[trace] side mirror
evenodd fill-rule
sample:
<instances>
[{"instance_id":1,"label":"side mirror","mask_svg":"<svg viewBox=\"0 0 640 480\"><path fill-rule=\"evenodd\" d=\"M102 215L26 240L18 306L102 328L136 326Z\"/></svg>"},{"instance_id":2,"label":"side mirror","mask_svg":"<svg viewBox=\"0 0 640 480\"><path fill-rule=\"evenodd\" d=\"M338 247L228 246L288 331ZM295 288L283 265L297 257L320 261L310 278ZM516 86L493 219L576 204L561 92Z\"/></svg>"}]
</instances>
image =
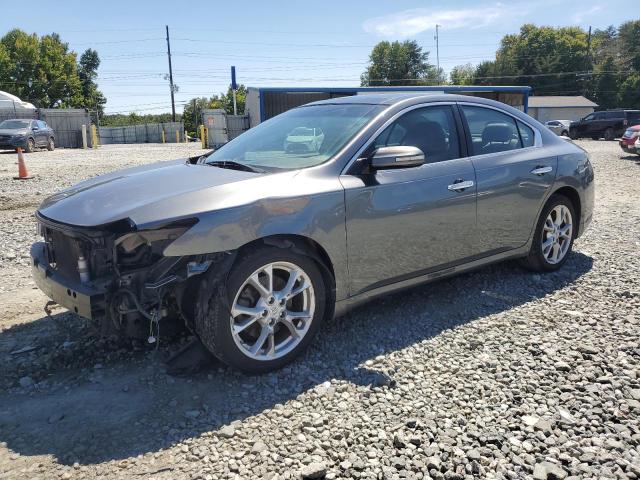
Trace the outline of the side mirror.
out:
<instances>
[{"instance_id":1,"label":"side mirror","mask_svg":"<svg viewBox=\"0 0 640 480\"><path fill-rule=\"evenodd\" d=\"M376 150L371 157L370 161L371 169L382 169L416 167L425 164L425 155L419 148L412 146L392 146L390 147L381 147Z\"/></svg>"}]
</instances>

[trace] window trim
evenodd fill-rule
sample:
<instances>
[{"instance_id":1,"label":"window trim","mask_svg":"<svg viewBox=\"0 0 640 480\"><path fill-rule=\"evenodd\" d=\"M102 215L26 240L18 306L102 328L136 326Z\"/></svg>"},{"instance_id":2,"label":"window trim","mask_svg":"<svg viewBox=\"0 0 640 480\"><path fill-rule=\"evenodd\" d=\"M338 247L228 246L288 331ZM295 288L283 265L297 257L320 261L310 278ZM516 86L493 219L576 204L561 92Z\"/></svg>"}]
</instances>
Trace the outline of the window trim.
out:
<instances>
[{"instance_id":1,"label":"window trim","mask_svg":"<svg viewBox=\"0 0 640 480\"><path fill-rule=\"evenodd\" d=\"M480 104L471 102L457 102L460 111L459 111L464 127L467 140L468 150L470 154L468 158L482 158L490 156L500 155L523 151L527 151L530 149L539 148L543 146L541 133L539 131L536 127L527 121L521 119L499 108L489 105ZM534 131L534 145L527 147L522 147L516 150L507 150L500 152L473 155L473 151L472 138L468 124L461 107L463 106L470 106L491 109L508 116L512 118L520 135L517 125L517 121L520 121L529 127Z\"/></svg>"},{"instance_id":2,"label":"window trim","mask_svg":"<svg viewBox=\"0 0 640 480\"><path fill-rule=\"evenodd\" d=\"M465 141L461 141L465 133L461 127L459 115L456 102L446 101L444 102L431 102L412 105L401 110L385 121L367 140L356 152L341 171L339 175L353 175L351 171L353 167L361 157L363 153L367 150L383 131L401 116L413 110L421 108L426 108L434 106L449 106L452 110L453 115L458 135L458 140L460 152L460 157L455 159L445 160L442 162L453 161L468 157L468 149Z\"/></svg>"}]
</instances>

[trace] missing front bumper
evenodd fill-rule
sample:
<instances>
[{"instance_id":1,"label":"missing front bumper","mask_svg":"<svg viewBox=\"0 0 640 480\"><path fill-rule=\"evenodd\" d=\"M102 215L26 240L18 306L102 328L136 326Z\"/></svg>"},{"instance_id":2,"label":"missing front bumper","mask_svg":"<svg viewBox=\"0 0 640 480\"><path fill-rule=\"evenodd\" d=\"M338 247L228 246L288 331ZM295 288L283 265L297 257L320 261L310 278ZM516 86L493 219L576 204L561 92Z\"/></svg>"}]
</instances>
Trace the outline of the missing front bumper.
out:
<instances>
[{"instance_id":1,"label":"missing front bumper","mask_svg":"<svg viewBox=\"0 0 640 480\"><path fill-rule=\"evenodd\" d=\"M49 264L46 253L46 245L43 241L32 244L31 252L32 275L37 286L50 298L60 305L77 314L88 319L99 319L104 317L106 313L105 298L105 290L92 285L85 285L73 280L64 277L54 270Z\"/></svg>"}]
</instances>

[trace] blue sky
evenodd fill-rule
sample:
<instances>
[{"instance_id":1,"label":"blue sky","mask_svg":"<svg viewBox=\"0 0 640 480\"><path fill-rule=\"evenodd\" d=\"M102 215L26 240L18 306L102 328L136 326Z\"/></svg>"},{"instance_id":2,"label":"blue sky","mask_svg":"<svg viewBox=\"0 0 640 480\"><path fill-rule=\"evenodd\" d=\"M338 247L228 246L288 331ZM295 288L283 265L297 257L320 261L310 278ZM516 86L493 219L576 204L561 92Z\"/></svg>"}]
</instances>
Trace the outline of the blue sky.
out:
<instances>
[{"instance_id":1,"label":"blue sky","mask_svg":"<svg viewBox=\"0 0 640 480\"><path fill-rule=\"evenodd\" d=\"M557 0L496 2L490 1L434 1L400 0L396 1L360 0L289 1L183 2L154 0L94 2L80 1L49 2L30 0L27 15L24 2L1 1L0 36L15 27L41 35L56 31L78 53L90 47L98 51L102 61L99 73L99 86L108 99L106 111L152 113L170 111L169 88L164 76L168 73L164 27L167 23L170 29L174 80L179 88L176 98L178 113L189 98L225 91L229 83L229 66L236 65L239 82L250 86L357 86L372 47L380 40L415 39L431 54L430 59L435 65L436 57L434 36L436 23L440 25L440 63L447 73L455 65L492 58L502 36L516 31L525 21L541 25L577 25L583 27L603 28L639 17L630 15L629 1L582 0L578 1Z\"/></svg>"}]
</instances>

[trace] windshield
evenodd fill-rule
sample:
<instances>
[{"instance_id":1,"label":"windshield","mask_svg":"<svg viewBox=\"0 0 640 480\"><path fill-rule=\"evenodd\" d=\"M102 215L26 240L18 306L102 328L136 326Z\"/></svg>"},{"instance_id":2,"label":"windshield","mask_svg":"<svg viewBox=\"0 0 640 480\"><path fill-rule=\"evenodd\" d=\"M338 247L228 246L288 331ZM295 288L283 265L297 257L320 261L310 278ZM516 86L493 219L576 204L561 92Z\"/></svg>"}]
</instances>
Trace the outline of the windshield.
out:
<instances>
[{"instance_id":1,"label":"windshield","mask_svg":"<svg viewBox=\"0 0 640 480\"><path fill-rule=\"evenodd\" d=\"M21 129L28 128L29 124L29 122L27 121L15 120L6 120L0 123L0 129Z\"/></svg>"},{"instance_id":2,"label":"windshield","mask_svg":"<svg viewBox=\"0 0 640 480\"><path fill-rule=\"evenodd\" d=\"M332 105L328 104L297 108L279 115L249 130L208 156L206 163L231 161L268 170L274 169L291 170L318 165L330 159L369 121L384 107L377 105L354 104L346 105ZM301 142L299 137L305 137Z\"/></svg>"}]
</instances>

